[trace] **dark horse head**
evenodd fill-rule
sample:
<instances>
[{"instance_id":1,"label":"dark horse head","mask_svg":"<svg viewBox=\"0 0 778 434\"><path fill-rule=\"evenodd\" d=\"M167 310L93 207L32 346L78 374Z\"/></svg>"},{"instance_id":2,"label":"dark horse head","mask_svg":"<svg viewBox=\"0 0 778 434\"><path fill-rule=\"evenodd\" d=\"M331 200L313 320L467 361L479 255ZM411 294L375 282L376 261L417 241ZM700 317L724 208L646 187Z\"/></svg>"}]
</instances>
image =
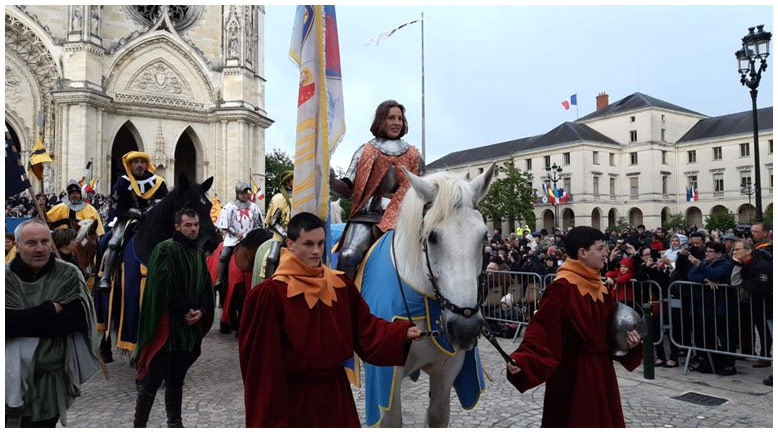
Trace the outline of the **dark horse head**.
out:
<instances>
[{"instance_id":1,"label":"dark horse head","mask_svg":"<svg viewBox=\"0 0 778 434\"><path fill-rule=\"evenodd\" d=\"M213 177L209 177L201 184L193 183L182 173L179 177L176 187L161 201L146 212L138 226L136 234L135 250L141 260L147 263L153 249L157 243L172 237L174 230L174 216L177 211L184 208L192 209L199 215L200 229L198 240L199 246L207 252L213 251L221 240L219 235L210 217L211 202L205 195L212 185Z\"/></svg>"}]
</instances>

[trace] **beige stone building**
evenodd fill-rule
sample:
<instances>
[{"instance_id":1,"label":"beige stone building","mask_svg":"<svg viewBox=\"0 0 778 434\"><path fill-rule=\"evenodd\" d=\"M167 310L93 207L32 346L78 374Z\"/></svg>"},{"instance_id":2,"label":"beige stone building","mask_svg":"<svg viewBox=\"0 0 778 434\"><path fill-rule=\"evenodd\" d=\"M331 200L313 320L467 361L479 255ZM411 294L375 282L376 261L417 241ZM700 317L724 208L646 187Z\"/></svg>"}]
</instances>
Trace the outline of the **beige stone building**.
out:
<instances>
[{"instance_id":1,"label":"beige stone building","mask_svg":"<svg viewBox=\"0 0 778 434\"><path fill-rule=\"evenodd\" d=\"M597 110L573 122L566 122L543 134L451 153L427 165L429 173L439 170L463 170L474 176L481 172L493 161L513 160L517 168L533 173L533 186L539 198L534 208L537 228L553 229L555 207L542 201L541 185L546 179L546 167L555 164L562 168L558 185L571 194L571 200L558 206L558 225L564 229L579 225L588 225L604 230L624 217L631 225L644 224L650 228L662 225L670 214L684 213L698 227L704 226L704 217L719 211L735 213L737 222L750 222L755 212L755 198L741 192L741 183L752 183L754 179L753 119L751 110L712 118L638 92L609 105L607 93L597 95ZM763 210L771 209L773 200L772 107L757 110ZM518 222L491 222L493 228L511 233ZM687 188L690 184L696 186L698 201L687 201Z\"/></svg>"},{"instance_id":2,"label":"beige stone building","mask_svg":"<svg viewBox=\"0 0 778 434\"><path fill-rule=\"evenodd\" d=\"M60 193L69 178L80 179L89 160L94 159L93 173L99 180L98 191L104 194L123 172L120 157L129 150L140 150L149 153L171 189L182 172L199 183L209 176L215 177L213 191L231 200L235 182L253 177L264 188L264 132L272 123L265 110L265 90L263 49L264 7L251 5L137 6L107 5L5 6L6 124L19 145L26 160L38 134L43 136L54 161L45 172L46 193Z\"/></svg>"}]
</instances>

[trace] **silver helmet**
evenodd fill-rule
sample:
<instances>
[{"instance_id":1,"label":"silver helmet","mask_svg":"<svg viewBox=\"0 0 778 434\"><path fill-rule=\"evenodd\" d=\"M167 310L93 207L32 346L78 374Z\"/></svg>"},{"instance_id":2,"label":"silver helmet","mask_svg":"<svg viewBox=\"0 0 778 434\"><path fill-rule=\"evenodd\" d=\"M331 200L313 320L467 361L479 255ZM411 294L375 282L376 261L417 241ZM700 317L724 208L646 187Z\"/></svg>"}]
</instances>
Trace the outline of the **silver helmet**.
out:
<instances>
[{"instance_id":1,"label":"silver helmet","mask_svg":"<svg viewBox=\"0 0 778 434\"><path fill-rule=\"evenodd\" d=\"M250 190L250 187L248 183L244 181L238 181L236 184L235 188L236 196L241 193L247 190Z\"/></svg>"},{"instance_id":2,"label":"silver helmet","mask_svg":"<svg viewBox=\"0 0 778 434\"><path fill-rule=\"evenodd\" d=\"M618 357L626 355L629 349L627 342L627 331L635 330L639 333L641 337L646 337L648 330L647 325L643 316L633 309L625 304L617 302L615 307L609 319L609 335L612 355Z\"/></svg>"}]
</instances>

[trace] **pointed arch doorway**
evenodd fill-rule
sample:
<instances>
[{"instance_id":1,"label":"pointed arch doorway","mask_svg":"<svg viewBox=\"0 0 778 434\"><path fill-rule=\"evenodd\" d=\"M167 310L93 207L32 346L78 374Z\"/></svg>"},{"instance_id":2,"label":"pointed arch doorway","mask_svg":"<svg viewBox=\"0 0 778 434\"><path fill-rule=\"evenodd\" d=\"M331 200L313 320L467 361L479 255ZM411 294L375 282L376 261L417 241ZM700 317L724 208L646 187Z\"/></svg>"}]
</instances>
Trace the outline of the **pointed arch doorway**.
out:
<instances>
[{"instance_id":1,"label":"pointed arch doorway","mask_svg":"<svg viewBox=\"0 0 778 434\"><path fill-rule=\"evenodd\" d=\"M132 123L128 121L119 129L115 136L111 150L110 186L106 186L109 192L120 176L125 174L124 167L122 161L122 156L128 152L140 150L139 141L139 135L136 129Z\"/></svg>"}]
</instances>

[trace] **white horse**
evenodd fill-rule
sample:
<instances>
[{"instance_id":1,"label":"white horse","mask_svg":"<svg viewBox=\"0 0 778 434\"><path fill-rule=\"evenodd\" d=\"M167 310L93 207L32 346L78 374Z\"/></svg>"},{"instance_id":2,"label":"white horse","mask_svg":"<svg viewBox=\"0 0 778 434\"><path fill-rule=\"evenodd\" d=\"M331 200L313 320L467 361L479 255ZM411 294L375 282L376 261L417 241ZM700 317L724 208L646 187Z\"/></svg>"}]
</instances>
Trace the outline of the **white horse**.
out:
<instances>
[{"instance_id":1,"label":"white horse","mask_svg":"<svg viewBox=\"0 0 778 434\"><path fill-rule=\"evenodd\" d=\"M402 427L401 397L402 379L421 369L430 376L430 400L425 423L430 427L445 427L449 424L451 388L465 361L465 352L475 347L484 320L478 308L478 282L481 269L483 244L488 232L481 214L475 207L487 192L495 169L494 163L485 172L469 182L464 177L442 172L422 178L405 171L410 180L411 186L401 204L401 210L395 229L394 247L396 256L391 255L397 271L412 289L433 299L437 298L427 270L432 270L440 295L453 305L453 310L442 303L440 319L441 328L456 352L452 355L442 352L429 337L413 342L405 365L397 368L389 408L383 409L380 427ZM425 330L427 324L418 324ZM431 318L433 324L439 318ZM371 386L368 382L366 394Z\"/></svg>"}]
</instances>

